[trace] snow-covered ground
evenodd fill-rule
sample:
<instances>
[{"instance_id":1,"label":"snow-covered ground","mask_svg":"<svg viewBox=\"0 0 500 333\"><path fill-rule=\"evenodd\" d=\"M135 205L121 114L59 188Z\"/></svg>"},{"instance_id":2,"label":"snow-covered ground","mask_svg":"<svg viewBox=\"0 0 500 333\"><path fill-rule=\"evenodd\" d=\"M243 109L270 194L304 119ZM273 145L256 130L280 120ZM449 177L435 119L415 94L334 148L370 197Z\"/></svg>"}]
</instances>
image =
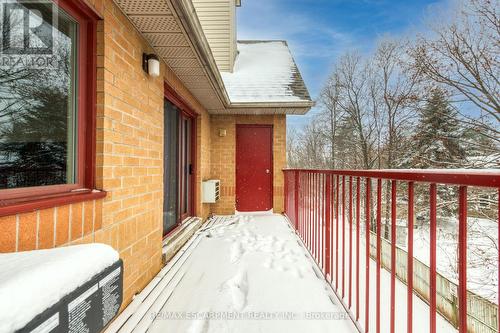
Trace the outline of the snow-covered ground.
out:
<instances>
[{"instance_id":1,"label":"snow-covered ground","mask_svg":"<svg viewBox=\"0 0 500 333\"><path fill-rule=\"evenodd\" d=\"M390 282L391 274L386 270L381 267L380 302L381 306L380 317L380 324L381 332L390 332ZM407 326L407 286L396 278L395 289L395 332L406 332ZM430 314L429 306L415 294L413 294L413 332L425 333L430 331ZM360 252L359 296L360 324L364 329L365 323L366 258L366 251L363 233L361 233ZM369 287L370 292L369 297L369 332L375 332L376 318L376 262L370 258ZM349 279L352 285L351 297L352 301L351 311L355 314L356 302L356 275L355 262L356 254L355 237L353 237L352 257L353 261L352 275L350 278L348 269L349 259L345 260L345 280L344 303L348 304ZM436 326L437 332L444 333L456 333L458 332L448 321L438 314L436 315ZM341 264L339 264L339 283L338 294L342 294L341 282L343 273ZM348 240L348 236L346 239L345 256L349 258ZM339 253L339 262L343 254L340 240ZM346 236L348 235L348 227L346 227Z\"/></svg>"},{"instance_id":2,"label":"snow-covered ground","mask_svg":"<svg viewBox=\"0 0 500 333\"><path fill-rule=\"evenodd\" d=\"M202 239L180 271L184 275L168 300L162 307L149 329L150 332L213 332L221 333L227 332L354 332L354 328L342 308L330 297L322 276L316 273L311 262L298 242L295 235L281 215L254 215L233 217L202 231ZM172 316L180 318L172 320ZM316 321L318 315L321 319Z\"/></svg>"},{"instance_id":3,"label":"snow-covered ground","mask_svg":"<svg viewBox=\"0 0 500 333\"><path fill-rule=\"evenodd\" d=\"M332 287L336 288L338 296L343 298L344 304L349 305L349 284L351 284L351 306L350 310L355 316L356 306L356 233L354 226L352 230L353 236L352 253L349 252L349 226L346 222L345 229L345 246L342 245L342 226L339 224L338 267L338 288L335 287L336 252L335 254L336 245L335 228L333 228L332 249ZM360 228L359 283L359 324L364 330L365 326L366 257L365 237L364 228ZM406 332L407 324L407 285L396 278L395 289L395 332ZM381 267L380 320L381 332L390 332L390 273ZM413 294L413 332L424 333L430 331L430 314L429 306L415 294ZM369 331L374 333L376 322L376 262L370 258L369 285ZM459 332L445 319L437 313L436 320L436 327L438 333L455 333ZM349 264L353 266L349 276ZM345 270L342 263L343 259Z\"/></svg>"},{"instance_id":4,"label":"snow-covered ground","mask_svg":"<svg viewBox=\"0 0 500 333\"><path fill-rule=\"evenodd\" d=\"M304 247L283 216L274 214L260 214L218 218L201 229L197 233L108 329L106 333L123 332L186 332L190 333L271 332L357 332L353 324L326 282ZM381 273L381 332L389 331L390 315L390 274L382 268ZM429 332L429 306L418 297L413 296L413 326L415 332ZM406 286L396 279L396 332L406 332ZM376 293L376 263L370 259L370 332L375 330ZM365 251L362 241L360 247L360 325L364 326L365 306ZM347 270L349 258L356 258L355 245L351 256L346 247L345 260L346 264L344 302L348 302L349 277L352 281L352 313L356 306L354 262L351 278ZM437 314L437 331L441 333L454 333L458 332L444 319ZM339 259L345 256L340 245ZM339 283L342 278L342 270L339 264ZM337 294L342 295L340 286Z\"/></svg>"},{"instance_id":5,"label":"snow-covered ground","mask_svg":"<svg viewBox=\"0 0 500 333\"><path fill-rule=\"evenodd\" d=\"M292 229L282 215L270 214L218 217L218 222L204 226L158 275L111 326L107 332L179 332L196 333L269 332L332 332L345 333L356 332L355 327L317 269Z\"/></svg>"},{"instance_id":6,"label":"snow-covered ground","mask_svg":"<svg viewBox=\"0 0 500 333\"><path fill-rule=\"evenodd\" d=\"M498 270L497 262L498 258L498 243L497 234L498 222L489 219L479 218L468 218L467 247L468 251L467 255L468 259L467 271L468 281L467 288L471 291L495 303L498 303ZM457 267L458 257L458 221L454 218L438 218L437 225L437 271L454 283L458 283L458 272ZM430 258L429 252L430 244L429 224L422 224L416 226L414 233L414 257L429 266ZM406 250L408 246L401 246Z\"/></svg>"}]
</instances>

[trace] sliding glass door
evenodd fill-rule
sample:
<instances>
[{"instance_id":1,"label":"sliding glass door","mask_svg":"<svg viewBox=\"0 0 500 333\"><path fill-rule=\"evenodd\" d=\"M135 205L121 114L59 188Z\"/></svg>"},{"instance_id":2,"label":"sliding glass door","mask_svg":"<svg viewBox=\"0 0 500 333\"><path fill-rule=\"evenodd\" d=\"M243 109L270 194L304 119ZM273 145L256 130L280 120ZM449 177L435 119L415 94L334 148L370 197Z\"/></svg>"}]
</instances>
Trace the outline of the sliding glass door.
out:
<instances>
[{"instance_id":1,"label":"sliding glass door","mask_svg":"<svg viewBox=\"0 0 500 333\"><path fill-rule=\"evenodd\" d=\"M182 221L193 214L193 146L193 119L169 101L165 99L164 116L164 197L163 220L163 234L166 235L178 225Z\"/></svg>"}]
</instances>

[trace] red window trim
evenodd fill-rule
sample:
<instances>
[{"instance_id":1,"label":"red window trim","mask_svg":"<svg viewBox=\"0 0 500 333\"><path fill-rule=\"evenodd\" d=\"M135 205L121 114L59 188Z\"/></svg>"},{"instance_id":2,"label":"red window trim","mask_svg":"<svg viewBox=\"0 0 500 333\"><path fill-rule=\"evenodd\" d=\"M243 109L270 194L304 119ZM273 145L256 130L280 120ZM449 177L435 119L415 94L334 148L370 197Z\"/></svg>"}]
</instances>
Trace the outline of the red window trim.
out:
<instances>
[{"instance_id":1,"label":"red window trim","mask_svg":"<svg viewBox=\"0 0 500 333\"><path fill-rule=\"evenodd\" d=\"M96 52L97 44L97 22L99 18L95 11L82 1L62 0L54 0L55 3L79 23L78 50L77 58L78 70L78 82L77 103L78 107L77 132L78 141L77 148L77 184L65 184L14 189L0 190L0 216L10 215L18 213L57 206L79 201L90 200L105 196L106 192L93 190L95 186L95 165L96 101L96 70L97 56Z\"/></svg>"},{"instance_id":2,"label":"red window trim","mask_svg":"<svg viewBox=\"0 0 500 333\"><path fill-rule=\"evenodd\" d=\"M191 148L192 158L192 168L193 172L191 186L191 204L188 208L188 214L184 216L184 220L180 214L177 223L163 238L164 239L171 235L173 231L177 229L181 224L189 215L196 216L197 212L197 208L196 177L198 168L197 157L197 133L198 129L197 122L197 118L199 115L186 101L183 97L178 94L174 89L165 82L164 83L164 98L171 102L173 104L187 117L192 118ZM180 201L177 205L181 205ZM180 190L180 183L179 188Z\"/></svg>"},{"instance_id":3,"label":"red window trim","mask_svg":"<svg viewBox=\"0 0 500 333\"><path fill-rule=\"evenodd\" d=\"M177 107L183 111L188 117L195 118L199 116L199 114L187 103L185 99L178 94L174 89L165 82L164 85L164 97L167 99Z\"/></svg>"}]
</instances>

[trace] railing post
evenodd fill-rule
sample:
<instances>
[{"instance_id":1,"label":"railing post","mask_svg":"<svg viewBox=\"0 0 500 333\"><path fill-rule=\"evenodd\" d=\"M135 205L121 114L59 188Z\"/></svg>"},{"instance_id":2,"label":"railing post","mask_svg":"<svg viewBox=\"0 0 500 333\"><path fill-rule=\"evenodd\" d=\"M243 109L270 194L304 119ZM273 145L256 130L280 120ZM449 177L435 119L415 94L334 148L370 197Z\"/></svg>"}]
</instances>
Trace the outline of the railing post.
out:
<instances>
[{"instance_id":1,"label":"railing post","mask_svg":"<svg viewBox=\"0 0 500 333\"><path fill-rule=\"evenodd\" d=\"M299 186L300 188L299 179L299 175L300 171L295 170L297 171L294 171L295 184L294 191L295 191L294 196L294 213L295 221L294 226L295 224L295 229L298 230L299 222L298 223L299 217Z\"/></svg>"},{"instance_id":2,"label":"railing post","mask_svg":"<svg viewBox=\"0 0 500 333\"><path fill-rule=\"evenodd\" d=\"M331 175L327 174L326 176L325 191L325 218L326 222L325 231L325 272L328 281L330 281L331 275L330 261L331 241L331 233L330 229L331 227Z\"/></svg>"},{"instance_id":3,"label":"railing post","mask_svg":"<svg viewBox=\"0 0 500 333\"><path fill-rule=\"evenodd\" d=\"M360 260L360 252L359 254L360 246L359 247L360 239L360 193L361 181L360 177L357 177L356 198L356 321L360 320L359 319L359 288L360 266L359 268Z\"/></svg>"},{"instance_id":4,"label":"railing post","mask_svg":"<svg viewBox=\"0 0 500 333\"><path fill-rule=\"evenodd\" d=\"M346 247L345 246L345 226L346 218L345 213L346 215L345 200L345 182L346 178L344 175L342 178L342 299L344 299L345 293L345 256L346 258L345 251Z\"/></svg>"},{"instance_id":5,"label":"railing post","mask_svg":"<svg viewBox=\"0 0 500 333\"><path fill-rule=\"evenodd\" d=\"M376 222L376 262L377 266L376 275L376 332L380 333L380 319L381 311L380 307L381 285L381 218L382 212L381 208L382 194L382 179L379 178L377 181L377 200L376 207L377 211Z\"/></svg>"},{"instance_id":6,"label":"railing post","mask_svg":"<svg viewBox=\"0 0 500 333\"><path fill-rule=\"evenodd\" d=\"M307 190L305 206L306 204L306 213L305 222L306 220L305 227L305 240L306 244L309 248L310 244L309 239L310 216L310 174L308 171L306 174L306 192Z\"/></svg>"},{"instance_id":7,"label":"railing post","mask_svg":"<svg viewBox=\"0 0 500 333\"><path fill-rule=\"evenodd\" d=\"M408 186L408 243L407 266L407 333L413 333L413 239L414 217L414 183L409 181Z\"/></svg>"},{"instance_id":8,"label":"railing post","mask_svg":"<svg viewBox=\"0 0 500 333\"><path fill-rule=\"evenodd\" d=\"M314 193L315 200L314 204L315 220L315 226L314 230L315 234L314 239L314 249L315 257L319 265L320 262L319 247L320 241L319 243L320 228L321 226L319 217L320 195L319 196L320 190L320 180L319 182L320 177L319 173L315 173L315 195Z\"/></svg>"},{"instance_id":9,"label":"railing post","mask_svg":"<svg viewBox=\"0 0 500 333\"><path fill-rule=\"evenodd\" d=\"M370 305L369 307L370 299L370 293L369 289L370 283L370 246L371 248L370 239L370 213L371 191L371 179L367 177L365 190L366 194L365 210L366 228L365 232L366 242L366 259L365 263L366 267L365 280L365 332L368 333L369 331L369 313Z\"/></svg>"},{"instance_id":10,"label":"railing post","mask_svg":"<svg viewBox=\"0 0 500 333\"><path fill-rule=\"evenodd\" d=\"M348 308L350 309L352 305L352 246L353 236L352 232L353 214L353 176L349 177L349 270L348 293Z\"/></svg>"},{"instance_id":11,"label":"railing post","mask_svg":"<svg viewBox=\"0 0 500 333\"><path fill-rule=\"evenodd\" d=\"M339 221L338 223L339 217L339 186L340 180L339 182L340 177L338 174L336 177L335 198L336 196L335 203L335 225L336 247L335 268L336 272L335 273L335 288L337 292L338 290L338 278L339 264L338 266L339 258L339 245L338 247L339 239Z\"/></svg>"},{"instance_id":12,"label":"railing post","mask_svg":"<svg viewBox=\"0 0 500 333\"><path fill-rule=\"evenodd\" d=\"M395 294L396 260L396 210L397 183L394 179L391 182L391 297L390 304L391 302L390 315L390 332L395 333Z\"/></svg>"},{"instance_id":13,"label":"railing post","mask_svg":"<svg viewBox=\"0 0 500 333\"><path fill-rule=\"evenodd\" d=\"M458 243L459 258L458 262L459 266L459 284L458 288L459 308L459 332L467 332L467 187L462 185L459 189L459 245Z\"/></svg>"},{"instance_id":14,"label":"railing post","mask_svg":"<svg viewBox=\"0 0 500 333\"><path fill-rule=\"evenodd\" d=\"M294 223L294 221L290 215L287 208L288 206L288 201L289 197L288 192L289 187L288 184L289 178L288 171L286 170L283 171L284 181L284 187L283 206L283 210L284 212L293 223Z\"/></svg>"},{"instance_id":15,"label":"railing post","mask_svg":"<svg viewBox=\"0 0 500 333\"><path fill-rule=\"evenodd\" d=\"M430 333L436 333L436 302L437 298L436 277L437 265L436 254L437 236L436 238L437 224L436 216L437 200L437 187L435 183L430 184L430 273L429 271L430 279Z\"/></svg>"}]
</instances>

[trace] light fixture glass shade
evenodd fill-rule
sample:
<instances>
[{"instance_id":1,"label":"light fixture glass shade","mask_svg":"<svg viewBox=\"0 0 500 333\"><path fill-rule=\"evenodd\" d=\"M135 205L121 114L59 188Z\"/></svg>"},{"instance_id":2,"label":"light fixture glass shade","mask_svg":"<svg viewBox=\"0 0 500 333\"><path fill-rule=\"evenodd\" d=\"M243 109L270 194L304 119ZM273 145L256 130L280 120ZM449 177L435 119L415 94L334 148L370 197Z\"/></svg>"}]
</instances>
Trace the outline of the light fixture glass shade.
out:
<instances>
[{"instance_id":1,"label":"light fixture glass shade","mask_svg":"<svg viewBox=\"0 0 500 333\"><path fill-rule=\"evenodd\" d=\"M160 63L158 59L153 58L149 58L148 61L148 74L153 77L158 77L160 74Z\"/></svg>"}]
</instances>

